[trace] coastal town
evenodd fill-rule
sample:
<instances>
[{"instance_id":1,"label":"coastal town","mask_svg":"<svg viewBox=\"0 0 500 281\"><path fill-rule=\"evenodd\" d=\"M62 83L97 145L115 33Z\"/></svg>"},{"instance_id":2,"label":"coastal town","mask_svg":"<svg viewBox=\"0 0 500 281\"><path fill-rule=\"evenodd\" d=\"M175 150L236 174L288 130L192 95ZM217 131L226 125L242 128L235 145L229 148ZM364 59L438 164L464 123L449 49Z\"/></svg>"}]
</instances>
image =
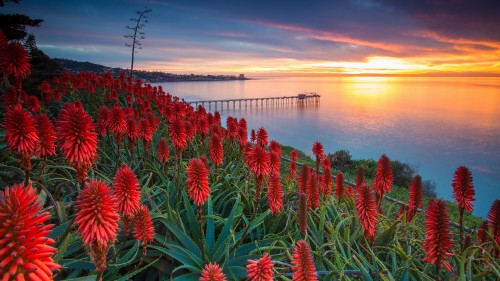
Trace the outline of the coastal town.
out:
<instances>
[{"instance_id":1,"label":"coastal town","mask_svg":"<svg viewBox=\"0 0 500 281\"><path fill-rule=\"evenodd\" d=\"M222 81L245 80L249 80L252 78L247 78L244 74L234 75L215 75L209 74L205 75L197 74L180 74L168 73L157 71L134 70L133 77L136 79L140 79L145 82L150 83L175 82L212 81ZM112 73L112 75L116 77L122 72L128 72L128 69L109 67L88 62L83 62L65 59L56 58L55 61L65 69L68 73L78 73L82 71L99 74L108 73Z\"/></svg>"}]
</instances>

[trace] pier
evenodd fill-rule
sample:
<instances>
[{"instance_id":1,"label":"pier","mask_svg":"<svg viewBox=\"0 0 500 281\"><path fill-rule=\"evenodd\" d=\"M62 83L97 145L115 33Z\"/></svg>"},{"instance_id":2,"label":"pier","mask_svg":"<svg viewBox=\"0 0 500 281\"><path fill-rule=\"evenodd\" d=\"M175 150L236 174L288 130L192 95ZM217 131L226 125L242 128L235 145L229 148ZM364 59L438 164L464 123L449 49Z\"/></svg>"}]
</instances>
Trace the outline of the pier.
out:
<instances>
[{"instance_id":1,"label":"pier","mask_svg":"<svg viewBox=\"0 0 500 281\"><path fill-rule=\"evenodd\" d=\"M245 107L249 106L251 107L255 105L257 108L260 104L261 107L270 105L274 106L279 105L283 105L294 104L302 105L310 103L319 103L321 97L318 93L314 92L310 92L306 93L302 93L295 96L270 97L254 98L231 99L217 100L213 100L191 101L187 103L196 106L201 105L206 108L205 104L208 104L208 109L211 110L212 108L212 104L214 104L214 108L217 110L220 104L220 109L224 109L224 104L228 110L231 105L233 109L237 107L242 108L242 104Z\"/></svg>"}]
</instances>

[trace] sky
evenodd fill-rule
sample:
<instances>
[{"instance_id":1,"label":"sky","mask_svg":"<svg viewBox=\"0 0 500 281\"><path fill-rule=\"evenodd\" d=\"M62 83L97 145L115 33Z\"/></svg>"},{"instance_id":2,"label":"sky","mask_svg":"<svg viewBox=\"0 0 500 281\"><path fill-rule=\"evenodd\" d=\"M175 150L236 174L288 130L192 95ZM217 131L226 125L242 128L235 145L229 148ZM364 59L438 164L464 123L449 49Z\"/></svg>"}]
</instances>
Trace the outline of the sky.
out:
<instances>
[{"instance_id":1,"label":"sky","mask_svg":"<svg viewBox=\"0 0 500 281\"><path fill-rule=\"evenodd\" d=\"M336 0L306 1L302 0L190 1L88 0L23 0L20 4L8 3L0 9L0 13L19 13L44 20L41 26L28 30L36 36L38 47L52 57L86 61L114 67L130 68L131 49L125 46L128 41L123 35L130 33L126 26L132 24L129 19L137 16L136 12L147 7L153 9L144 28L145 39L141 40L143 48L136 53L135 69L162 71L176 73L217 74L235 74L244 73L250 76L289 75L389 75L500 76L500 0Z\"/></svg>"}]
</instances>

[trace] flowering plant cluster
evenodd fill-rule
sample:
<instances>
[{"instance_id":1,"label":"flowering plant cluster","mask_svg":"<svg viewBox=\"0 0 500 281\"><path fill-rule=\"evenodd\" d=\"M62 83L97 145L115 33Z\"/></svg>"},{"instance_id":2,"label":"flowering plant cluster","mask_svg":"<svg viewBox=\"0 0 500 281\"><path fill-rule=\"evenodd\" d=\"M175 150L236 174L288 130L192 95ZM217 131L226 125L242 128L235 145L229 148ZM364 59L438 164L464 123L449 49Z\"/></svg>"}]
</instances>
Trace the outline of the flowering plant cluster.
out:
<instances>
[{"instance_id":1,"label":"flowering plant cluster","mask_svg":"<svg viewBox=\"0 0 500 281\"><path fill-rule=\"evenodd\" d=\"M80 73L57 76L40 84L37 91L26 93L21 85L31 71L29 55L21 44L6 41L0 32L0 74L4 77L0 89L2 144L0 162L0 280L59 280L86 277L99 280L303 280L370 279L376 275L386 279L417 279L482 278L493 281L500 270L498 263L500 252L500 200L495 201L486 220L476 232L464 226L463 215L472 211L475 193L470 170L464 166L456 169L451 186L459 211L458 230L451 227L448 207L443 200L432 200L425 205L420 175L414 178L409 189L409 203L400 202L400 212L384 200L394 187L390 158L386 155L380 156L374 179L365 178L363 167L359 168L353 185L346 180L355 176L333 168L321 142L312 144L312 160L271 139L265 128L249 131L246 120L207 111L201 106L197 108L157 87L123 75Z\"/></svg>"}]
</instances>

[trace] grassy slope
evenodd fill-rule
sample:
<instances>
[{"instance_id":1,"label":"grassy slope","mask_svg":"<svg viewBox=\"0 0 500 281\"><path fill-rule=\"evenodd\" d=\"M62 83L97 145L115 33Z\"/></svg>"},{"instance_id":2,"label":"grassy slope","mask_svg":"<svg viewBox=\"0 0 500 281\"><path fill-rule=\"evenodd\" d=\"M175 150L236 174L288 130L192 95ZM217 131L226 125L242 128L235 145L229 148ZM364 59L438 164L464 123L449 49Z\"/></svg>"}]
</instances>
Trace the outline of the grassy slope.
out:
<instances>
[{"instance_id":1,"label":"grassy slope","mask_svg":"<svg viewBox=\"0 0 500 281\"><path fill-rule=\"evenodd\" d=\"M294 148L290 146L282 145L282 151L283 157L288 158L292 150L296 151L299 157L297 162L306 164L310 166L315 166L315 161L309 156L304 152ZM409 198L409 193L407 188L397 186L393 185L391 192L386 195L390 197L402 202L408 202ZM474 215L472 213L466 212L464 215L464 225L467 227L476 229L480 226L483 221L482 218ZM445 200L447 204L450 216L450 220L458 222L459 211L456 203L451 201ZM356 174L352 172L348 172L342 171L344 175L346 181L353 182L355 181ZM395 209L396 213L400 207L393 207L394 203L389 202L385 201L384 205L384 209ZM424 194L424 205L423 209L425 209L431 197L425 196ZM374 178L365 178L371 184ZM336 175L338 171L333 171L333 175ZM286 169L286 173L288 173L288 169Z\"/></svg>"}]
</instances>

